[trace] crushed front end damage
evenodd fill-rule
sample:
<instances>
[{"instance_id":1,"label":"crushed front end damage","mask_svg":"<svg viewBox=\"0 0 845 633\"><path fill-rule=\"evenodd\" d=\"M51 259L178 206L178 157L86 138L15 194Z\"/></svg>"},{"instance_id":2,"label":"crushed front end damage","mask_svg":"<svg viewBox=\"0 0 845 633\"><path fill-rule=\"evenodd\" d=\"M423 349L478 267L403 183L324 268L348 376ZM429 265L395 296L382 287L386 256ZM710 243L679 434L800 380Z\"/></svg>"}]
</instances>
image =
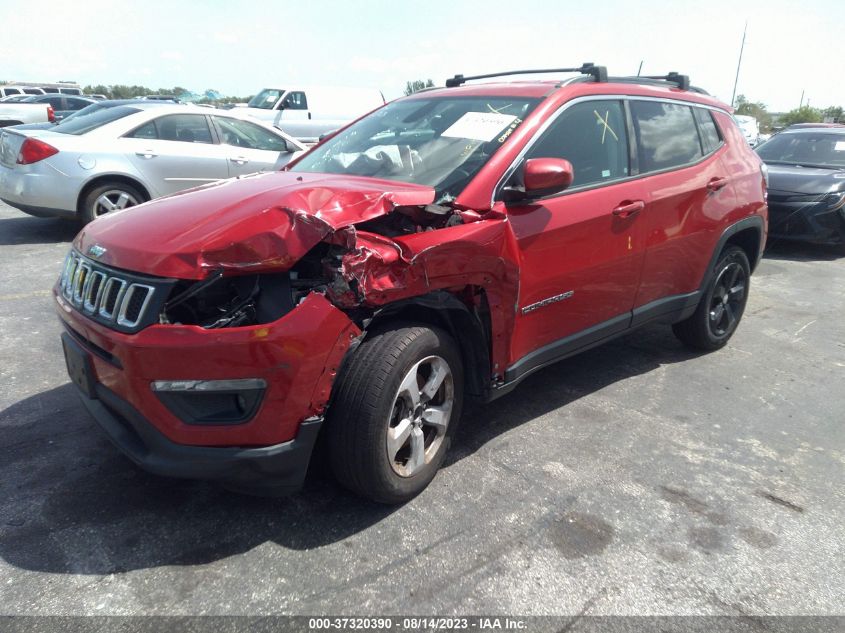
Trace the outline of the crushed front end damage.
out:
<instances>
[{"instance_id":1,"label":"crushed front end damage","mask_svg":"<svg viewBox=\"0 0 845 633\"><path fill-rule=\"evenodd\" d=\"M481 213L433 204L433 188L363 178L281 173L256 177L262 184L245 197L235 181L200 189L191 196L176 196L98 220L79 233L70 256L76 271L67 268L54 293L65 328L65 352L91 377L88 387L79 383L85 404L114 442L139 465L158 474L222 480L243 488L252 479L272 481L282 490L299 485L344 357L359 343L370 323L397 305L432 305L435 294L484 321L483 373L493 379L507 358L506 334L512 326L519 284L512 233L501 208ZM102 315L119 311L110 303L106 280L126 278L149 288L154 300L137 308L139 326L122 329Z\"/></svg>"}]
</instances>

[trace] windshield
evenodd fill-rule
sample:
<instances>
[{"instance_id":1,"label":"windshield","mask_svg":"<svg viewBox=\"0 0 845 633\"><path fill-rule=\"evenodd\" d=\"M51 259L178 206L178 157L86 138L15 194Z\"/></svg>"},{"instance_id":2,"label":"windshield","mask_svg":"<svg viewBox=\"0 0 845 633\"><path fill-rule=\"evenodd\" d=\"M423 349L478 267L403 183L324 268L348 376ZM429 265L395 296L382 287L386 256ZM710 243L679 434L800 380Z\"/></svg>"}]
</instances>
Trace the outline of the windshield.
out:
<instances>
[{"instance_id":1,"label":"windshield","mask_svg":"<svg viewBox=\"0 0 845 633\"><path fill-rule=\"evenodd\" d=\"M815 132L810 133L780 134L774 136L768 141L756 149L760 157L767 163L785 164L840 169L845 167L845 135Z\"/></svg>"},{"instance_id":2,"label":"windshield","mask_svg":"<svg viewBox=\"0 0 845 633\"><path fill-rule=\"evenodd\" d=\"M96 103L87 106L75 112L66 117L61 121L60 125L65 124L69 121L78 117L87 115L104 108L105 106Z\"/></svg>"},{"instance_id":3,"label":"windshield","mask_svg":"<svg viewBox=\"0 0 845 633\"><path fill-rule=\"evenodd\" d=\"M140 111L142 111L138 108L129 106L117 106L113 107L100 107L84 115L81 110L77 116L71 117L52 128L52 131L68 134L77 135L81 135L89 132L107 124ZM95 107L98 104L93 104L86 109Z\"/></svg>"},{"instance_id":4,"label":"windshield","mask_svg":"<svg viewBox=\"0 0 845 633\"><path fill-rule=\"evenodd\" d=\"M276 89L263 89L248 102L248 107L271 110L285 91L284 90Z\"/></svg>"},{"instance_id":5,"label":"windshield","mask_svg":"<svg viewBox=\"0 0 845 633\"><path fill-rule=\"evenodd\" d=\"M394 102L376 111L305 155L291 170L295 172L321 172L375 177L433 186L437 192L438 203L453 200L538 103L539 99L494 97L435 97L413 99Z\"/></svg>"}]
</instances>

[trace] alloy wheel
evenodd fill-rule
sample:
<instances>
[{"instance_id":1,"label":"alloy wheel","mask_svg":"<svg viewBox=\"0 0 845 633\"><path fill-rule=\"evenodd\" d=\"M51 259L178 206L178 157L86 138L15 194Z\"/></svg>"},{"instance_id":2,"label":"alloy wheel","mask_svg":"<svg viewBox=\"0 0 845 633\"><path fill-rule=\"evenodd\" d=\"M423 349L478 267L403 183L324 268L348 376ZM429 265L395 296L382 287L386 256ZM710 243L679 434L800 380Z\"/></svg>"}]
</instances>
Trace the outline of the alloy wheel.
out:
<instances>
[{"instance_id":1,"label":"alloy wheel","mask_svg":"<svg viewBox=\"0 0 845 633\"><path fill-rule=\"evenodd\" d=\"M715 284L710 304L708 326L713 336L720 338L732 332L736 326L743 311L748 281L745 271L739 263L731 262L720 272Z\"/></svg>"},{"instance_id":2,"label":"alloy wheel","mask_svg":"<svg viewBox=\"0 0 845 633\"><path fill-rule=\"evenodd\" d=\"M118 189L104 191L94 202L93 215L97 217L109 212L117 210L121 210L139 204L139 201L131 193Z\"/></svg>"},{"instance_id":3,"label":"alloy wheel","mask_svg":"<svg viewBox=\"0 0 845 633\"><path fill-rule=\"evenodd\" d=\"M440 356L429 356L414 364L403 378L394 398L387 430L386 445L388 459L395 473L403 477L411 477L434 458L443 442L450 420L455 398L453 375L448 363Z\"/></svg>"}]
</instances>

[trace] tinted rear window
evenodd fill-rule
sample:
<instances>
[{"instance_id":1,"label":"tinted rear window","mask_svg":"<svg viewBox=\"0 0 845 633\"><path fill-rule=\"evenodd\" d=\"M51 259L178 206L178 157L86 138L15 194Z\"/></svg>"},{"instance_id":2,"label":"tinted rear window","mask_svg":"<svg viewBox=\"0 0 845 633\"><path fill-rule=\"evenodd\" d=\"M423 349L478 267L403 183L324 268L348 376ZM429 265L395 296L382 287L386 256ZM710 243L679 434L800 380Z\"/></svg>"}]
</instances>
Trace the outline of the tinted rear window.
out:
<instances>
[{"instance_id":1,"label":"tinted rear window","mask_svg":"<svg viewBox=\"0 0 845 633\"><path fill-rule=\"evenodd\" d=\"M691 107L663 102L631 101L631 109L639 146L640 171L644 173L681 166L695 161L703 155L697 129Z\"/></svg>"},{"instance_id":2,"label":"tinted rear window","mask_svg":"<svg viewBox=\"0 0 845 633\"><path fill-rule=\"evenodd\" d=\"M107 124L140 111L140 109L129 106L118 106L110 108L101 108L89 114L81 114L61 123L52 129L52 131L75 135L81 135L89 132Z\"/></svg>"}]
</instances>

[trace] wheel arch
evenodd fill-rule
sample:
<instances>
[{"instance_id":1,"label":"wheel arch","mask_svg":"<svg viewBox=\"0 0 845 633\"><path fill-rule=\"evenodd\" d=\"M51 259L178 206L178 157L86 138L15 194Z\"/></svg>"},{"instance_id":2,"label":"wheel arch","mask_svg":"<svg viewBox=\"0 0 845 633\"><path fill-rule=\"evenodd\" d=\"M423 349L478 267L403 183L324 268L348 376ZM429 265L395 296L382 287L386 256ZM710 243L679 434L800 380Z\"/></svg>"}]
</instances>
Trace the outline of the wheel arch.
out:
<instances>
[{"instance_id":1,"label":"wheel arch","mask_svg":"<svg viewBox=\"0 0 845 633\"><path fill-rule=\"evenodd\" d=\"M479 287L467 287L465 295L473 297L472 306L455 294L441 290L424 295L398 301L378 310L364 327L365 337L374 331L383 329L393 322L411 323L434 326L444 330L456 341L463 361L467 395L478 400L488 400L491 392L491 363L490 312L485 291Z\"/></svg>"},{"instance_id":2,"label":"wheel arch","mask_svg":"<svg viewBox=\"0 0 845 633\"><path fill-rule=\"evenodd\" d=\"M731 245L739 246L745 252L749 262L752 274L762 255L764 245L765 223L762 216L754 215L745 218L729 226L725 229L717 242L713 251L700 287L702 291L706 288L712 277L715 265L724 249Z\"/></svg>"},{"instance_id":3,"label":"wheel arch","mask_svg":"<svg viewBox=\"0 0 845 633\"><path fill-rule=\"evenodd\" d=\"M115 173L113 174L100 174L88 181L81 189L77 199L76 207L77 211L81 211L81 207L83 202L92 189L109 182L115 182L125 184L136 188L145 198L144 202L149 201L152 197L147 187L137 179L133 177L123 174Z\"/></svg>"}]
</instances>

